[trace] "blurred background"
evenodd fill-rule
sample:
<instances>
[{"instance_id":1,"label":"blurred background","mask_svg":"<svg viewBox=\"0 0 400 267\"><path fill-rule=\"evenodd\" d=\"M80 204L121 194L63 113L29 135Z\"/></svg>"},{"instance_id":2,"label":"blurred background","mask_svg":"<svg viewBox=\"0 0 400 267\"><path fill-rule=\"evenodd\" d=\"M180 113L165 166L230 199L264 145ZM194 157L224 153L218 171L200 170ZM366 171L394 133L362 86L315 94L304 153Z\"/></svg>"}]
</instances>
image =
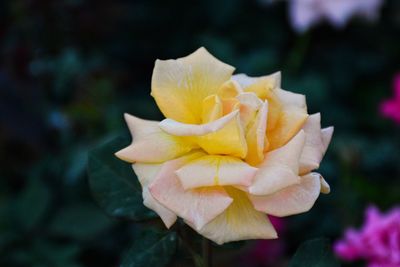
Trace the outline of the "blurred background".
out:
<instances>
[{"instance_id":1,"label":"blurred background","mask_svg":"<svg viewBox=\"0 0 400 267\"><path fill-rule=\"evenodd\" d=\"M380 1L373 7L355 7L341 17L340 8L333 6L334 16L308 6L309 15L299 1L196 0L192 1L175 0L167 1L143 0L128 1L86 0L6 0L0 2L0 266L99 267L118 266L124 252L132 243L139 231L137 225L127 220L117 220L106 216L93 199L86 179L87 151L115 135L127 132L122 113L127 112L143 118L161 120L162 116L149 92L154 60L182 57L203 46L221 60L236 67L237 71L256 76L282 71L283 88L307 95L309 113L321 112L323 126L335 125L333 141L319 171L331 185L331 194L321 196L310 212L280 220L281 239L273 241L253 241L216 248L220 254L217 266L284 266L302 241L319 236L337 240L349 226L359 227L363 222L365 206L374 204L384 211L400 203L400 128L394 113L381 108L385 100L394 98L393 78L400 69L400 2L395 0ZM364 262L352 262L343 266L364 266ZM175 263L170 266L189 266Z\"/></svg>"}]
</instances>

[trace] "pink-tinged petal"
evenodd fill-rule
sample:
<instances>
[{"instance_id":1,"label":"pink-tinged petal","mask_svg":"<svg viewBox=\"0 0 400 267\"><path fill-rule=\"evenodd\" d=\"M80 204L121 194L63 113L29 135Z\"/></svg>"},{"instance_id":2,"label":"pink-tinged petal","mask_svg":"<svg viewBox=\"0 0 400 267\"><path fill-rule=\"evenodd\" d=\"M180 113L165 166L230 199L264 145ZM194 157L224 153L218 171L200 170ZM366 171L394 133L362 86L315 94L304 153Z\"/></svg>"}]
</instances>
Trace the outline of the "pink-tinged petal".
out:
<instances>
[{"instance_id":1,"label":"pink-tinged petal","mask_svg":"<svg viewBox=\"0 0 400 267\"><path fill-rule=\"evenodd\" d=\"M157 163L166 161L183 155L191 151L191 150L197 146L181 137L171 136L160 129L157 121L144 120L128 114L125 114L124 116L132 136L132 144L129 146L119 151L115 155L120 159L131 163L136 162Z\"/></svg>"},{"instance_id":2,"label":"pink-tinged petal","mask_svg":"<svg viewBox=\"0 0 400 267\"><path fill-rule=\"evenodd\" d=\"M257 165L263 161L264 157L264 149L266 134L267 123L268 107L268 103L266 100L258 111L255 119L252 125L249 129L246 135L246 140L248 148L248 152L245 159L249 164L253 165Z\"/></svg>"},{"instance_id":3,"label":"pink-tinged petal","mask_svg":"<svg viewBox=\"0 0 400 267\"><path fill-rule=\"evenodd\" d=\"M321 175L320 177L321 189L321 193L325 194L329 194L331 190L329 185L326 181Z\"/></svg>"},{"instance_id":4,"label":"pink-tinged petal","mask_svg":"<svg viewBox=\"0 0 400 267\"><path fill-rule=\"evenodd\" d=\"M329 126L331 127L324 128L321 130L321 134L323 146L323 154L324 156L326 152L329 145L331 141L334 130L334 128L333 126Z\"/></svg>"},{"instance_id":5,"label":"pink-tinged petal","mask_svg":"<svg viewBox=\"0 0 400 267\"><path fill-rule=\"evenodd\" d=\"M180 180L182 185L185 190L199 187L203 187L223 185L236 185L249 186L257 170L257 168L252 167L241 160L234 157L215 155L207 155L205 156L191 161L178 170L177 169L176 173Z\"/></svg>"},{"instance_id":6,"label":"pink-tinged petal","mask_svg":"<svg viewBox=\"0 0 400 267\"><path fill-rule=\"evenodd\" d=\"M322 140L320 122L320 114L318 113L309 116L306 122L303 127L306 134L306 139L303 151L301 155L300 162L300 174L305 174L310 172L313 170L318 168L321 161L322 160L325 147Z\"/></svg>"},{"instance_id":7,"label":"pink-tinged petal","mask_svg":"<svg viewBox=\"0 0 400 267\"><path fill-rule=\"evenodd\" d=\"M231 79L223 84L221 87L218 92L218 96L222 98L222 99L235 98L237 95L242 93L243 91L240 85L237 81Z\"/></svg>"},{"instance_id":8,"label":"pink-tinged petal","mask_svg":"<svg viewBox=\"0 0 400 267\"><path fill-rule=\"evenodd\" d=\"M210 95L217 94L222 84L230 79L233 72L234 68L220 61L213 56L204 48L201 48L188 56L174 60L157 60L153 71L152 82L152 90L151 94L155 99L159 108L166 117L180 122L192 124L197 124L201 123L201 108L203 99Z\"/></svg>"},{"instance_id":9,"label":"pink-tinged petal","mask_svg":"<svg viewBox=\"0 0 400 267\"><path fill-rule=\"evenodd\" d=\"M240 105L240 118L243 128L243 129L247 129L250 124L255 118L257 114L257 112L261 107L264 103L259 99L255 93L251 92L245 92L240 94L235 98L239 101Z\"/></svg>"},{"instance_id":10,"label":"pink-tinged petal","mask_svg":"<svg viewBox=\"0 0 400 267\"><path fill-rule=\"evenodd\" d=\"M232 76L232 80L234 80L240 84L241 88L245 89L257 83L262 79L262 80L266 80L270 86L270 89L276 88L280 88L281 86L281 72L279 71L272 74L264 76L256 77L251 77L245 74L236 74ZM265 88L266 91L269 88Z\"/></svg>"},{"instance_id":11,"label":"pink-tinged petal","mask_svg":"<svg viewBox=\"0 0 400 267\"><path fill-rule=\"evenodd\" d=\"M246 193L232 187L226 187L226 191L233 200L232 204L222 213L202 228L197 230L200 234L210 239L218 244L222 244L226 242L251 239L273 239L277 238L277 234L273 226L266 215L254 209L246 194Z\"/></svg>"},{"instance_id":12,"label":"pink-tinged petal","mask_svg":"<svg viewBox=\"0 0 400 267\"><path fill-rule=\"evenodd\" d=\"M233 200L228 195L222 187L213 187L185 190L182 186L176 174L176 171L192 160L204 156L204 153L200 152L164 163L154 180L149 187L150 192L154 198L164 206L172 211L180 217L193 224L196 229L199 229L209 222L224 211L229 206Z\"/></svg>"},{"instance_id":13,"label":"pink-tinged petal","mask_svg":"<svg viewBox=\"0 0 400 267\"><path fill-rule=\"evenodd\" d=\"M282 217L305 212L311 209L319 195L321 186L320 179L320 175L316 173L311 173L301 177L300 183L288 187L268 196L254 196L250 195L250 198L256 210L258 210L278 217Z\"/></svg>"},{"instance_id":14,"label":"pink-tinged petal","mask_svg":"<svg viewBox=\"0 0 400 267\"><path fill-rule=\"evenodd\" d=\"M305 140L305 135L304 131L300 131L289 143L282 147L266 154L264 161L258 166L259 169L255 177L252 185L249 189L249 193L253 195L266 195L274 193L282 189L300 182L300 178L298 175L300 156L304 146Z\"/></svg>"},{"instance_id":15,"label":"pink-tinged petal","mask_svg":"<svg viewBox=\"0 0 400 267\"><path fill-rule=\"evenodd\" d=\"M156 200L153 197L150 193L148 189L149 184L152 182L161 168L162 164L153 164L137 163L132 165L133 169L137 176L142 187L143 204L150 209L156 212L160 217L168 229L175 223L177 218L176 214L162 205Z\"/></svg>"},{"instance_id":16,"label":"pink-tinged petal","mask_svg":"<svg viewBox=\"0 0 400 267\"><path fill-rule=\"evenodd\" d=\"M236 110L214 121L208 123L202 124L189 124L183 123L170 119L165 119L159 123L159 127L164 131L169 134L175 136L201 136L218 131L235 118L239 111Z\"/></svg>"},{"instance_id":17,"label":"pink-tinged petal","mask_svg":"<svg viewBox=\"0 0 400 267\"><path fill-rule=\"evenodd\" d=\"M295 107L304 111L307 111L306 99L304 95L295 93L278 88L277 87L274 91L274 92L282 103L282 105L287 106Z\"/></svg>"}]
</instances>

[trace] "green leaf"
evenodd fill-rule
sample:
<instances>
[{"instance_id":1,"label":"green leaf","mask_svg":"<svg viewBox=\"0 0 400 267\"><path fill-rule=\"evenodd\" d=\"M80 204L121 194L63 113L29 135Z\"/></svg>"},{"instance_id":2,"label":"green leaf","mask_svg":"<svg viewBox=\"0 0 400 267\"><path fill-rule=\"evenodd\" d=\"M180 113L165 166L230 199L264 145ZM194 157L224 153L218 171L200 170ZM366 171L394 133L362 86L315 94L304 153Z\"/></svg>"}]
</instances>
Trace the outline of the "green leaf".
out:
<instances>
[{"instance_id":1,"label":"green leaf","mask_svg":"<svg viewBox=\"0 0 400 267\"><path fill-rule=\"evenodd\" d=\"M108 217L102 213L99 208L92 204L80 204L82 203L67 207L59 211L52 222L49 228L52 233L58 235L71 237L80 240L86 240L94 237L104 231L112 225L112 223Z\"/></svg>"},{"instance_id":2,"label":"green leaf","mask_svg":"<svg viewBox=\"0 0 400 267\"><path fill-rule=\"evenodd\" d=\"M296 252L289 265L289 267L339 267L340 265L333 255L330 244L328 240L323 238L320 238L307 241L300 246Z\"/></svg>"},{"instance_id":3,"label":"green leaf","mask_svg":"<svg viewBox=\"0 0 400 267\"><path fill-rule=\"evenodd\" d=\"M169 263L172 257L175 252L177 244L177 237L175 232L171 232L167 234L163 234L157 233L153 231L147 231L142 237L137 239L133 246L128 250L123 259L122 263L119 267L128 267L151 266L156 266L160 267L165 266Z\"/></svg>"},{"instance_id":4,"label":"green leaf","mask_svg":"<svg viewBox=\"0 0 400 267\"><path fill-rule=\"evenodd\" d=\"M112 216L128 218L134 220L141 220L156 217L155 213L148 209L143 205L142 192L140 184L132 169L131 165L118 159L114 154L116 152L129 144L129 141L121 137L119 137L99 147L92 150L89 154L88 167L89 183L94 197L101 207L105 209L106 213Z\"/></svg>"}]
</instances>

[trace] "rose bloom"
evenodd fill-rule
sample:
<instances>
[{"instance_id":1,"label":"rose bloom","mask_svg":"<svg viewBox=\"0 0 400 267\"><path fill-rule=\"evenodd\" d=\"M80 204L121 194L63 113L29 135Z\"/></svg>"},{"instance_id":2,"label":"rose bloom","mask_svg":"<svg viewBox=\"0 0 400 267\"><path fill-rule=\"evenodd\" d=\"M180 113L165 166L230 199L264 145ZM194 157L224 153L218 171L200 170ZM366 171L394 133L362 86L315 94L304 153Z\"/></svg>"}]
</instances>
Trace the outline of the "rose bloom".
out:
<instances>
[{"instance_id":1,"label":"rose bloom","mask_svg":"<svg viewBox=\"0 0 400 267\"><path fill-rule=\"evenodd\" d=\"M317 169L330 141L333 131L332 127L320 129L320 114L308 115L304 96L280 89L280 73L254 78L242 74L232 75L234 68L220 61L207 52L203 47L188 56L174 60L157 60L153 72L151 93L166 119L160 122L144 120L125 113L125 118L133 138L132 144L116 153L117 157L132 164L143 189L144 205L158 213L168 228L180 217L197 232L219 244L230 241L249 239L276 239L277 233L265 214L281 217L309 211L321 192L329 193L329 186L320 174L310 172Z\"/></svg>"},{"instance_id":2,"label":"rose bloom","mask_svg":"<svg viewBox=\"0 0 400 267\"><path fill-rule=\"evenodd\" d=\"M379 14L379 10L383 3L383 0L291 0L289 3L289 11L292 24L294 28L297 32L305 32L312 26L325 19L338 29L344 27L353 16L363 17L370 21L377 19Z\"/></svg>"},{"instance_id":3,"label":"rose bloom","mask_svg":"<svg viewBox=\"0 0 400 267\"><path fill-rule=\"evenodd\" d=\"M360 230L348 229L345 234L344 238L335 243L334 248L335 253L341 258L348 261L363 259L368 262L368 267L396 267L400 266L400 208L398 207L393 209L385 214L381 214L376 207L370 207L366 210L365 223Z\"/></svg>"}]
</instances>

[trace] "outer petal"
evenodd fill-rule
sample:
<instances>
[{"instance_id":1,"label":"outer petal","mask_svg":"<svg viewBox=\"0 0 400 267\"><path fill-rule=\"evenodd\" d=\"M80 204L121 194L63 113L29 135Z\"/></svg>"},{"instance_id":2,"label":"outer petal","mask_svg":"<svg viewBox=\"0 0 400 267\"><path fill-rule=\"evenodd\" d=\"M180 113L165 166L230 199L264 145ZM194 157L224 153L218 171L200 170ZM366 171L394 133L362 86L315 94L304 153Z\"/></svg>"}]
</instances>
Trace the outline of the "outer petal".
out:
<instances>
[{"instance_id":1,"label":"outer petal","mask_svg":"<svg viewBox=\"0 0 400 267\"><path fill-rule=\"evenodd\" d=\"M253 185L249 188L249 192L253 195L268 195L300 182L300 178L298 175L300 155L305 143L305 133L301 130L289 143L282 147L267 154L263 163L259 166L259 170L254 179Z\"/></svg>"},{"instance_id":2,"label":"outer petal","mask_svg":"<svg viewBox=\"0 0 400 267\"><path fill-rule=\"evenodd\" d=\"M266 134L267 123L268 107L268 102L266 101L259 110L256 117L254 122L248 131L246 135L246 140L248 147L248 151L245 161L252 165L256 165L263 161L264 157L264 149Z\"/></svg>"},{"instance_id":3,"label":"outer petal","mask_svg":"<svg viewBox=\"0 0 400 267\"><path fill-rule=\"evenodd\" d=\"M325 154L327 149L329 145L334 131L334 127L332 126L330 127L329 127L322 129L321 133L322 137L323 147L324 145L323 154Z\"/></svg>"},{"instance_id":4,"label":"outer petal","mask_svg":"<svg viewBox=\"0 0 400 267\"><path fill-rule=\"evenodd\" d=\"M232 204L221 214L209 223L199 230L197 230L200 234L210 239L219 244L232 241L252 239L272 239L277 238L277 233L266 215L255 210L245 193L237 189L230 187L225 188L229 194L234 200Z\"/></svg>"},{"instance_id":5,"label":"outer petal","mask_svg":"<svg viewBox=\"0 0 400 267\"><path fill-rule=\"evenodd\" d=\"M239 111L236 110L214 121L208 123L202 124L189 124L183 123L169 119L165 119L159 123L159 127L164 131L169 134L176 136L200 136L215 132L219 130L235 118Z\"/></svg>"},{"instance_id":6,"label":"outer petal","mask_svg":"<svg viewBox=\"0 0 400 267\"><path fill-rule=\"evenodd\" d=\"M241 124L239 114L237 109L235 118L225 125L224 127L217 131L206 135L196 137L197 144L209 154L231 155L232 156L243 158L247 155L247 146L245 138L244 131Z\"/></svg>"},{"instance_id":7,"label":"outer petal","mask_svg":"<svg viewBox=\"0 0 400 267\"><path fill-rule=\"evenodd\" d=\"M188 163L178 170L177 169L176 173L180 180L182 185L185 190L193 188L209 186L228 185L235 185L250 186L257 169L236 158L228 156L212 155L208 155L194 160Z\"/></svg>"},{"instance_id":8,"label":"outer petal","mask_svg":"<svg viewBox=\"0 0 400 267\"><path fill-rule=\"evenodd\" d=\"M303 128L306 134L306 142L303 151L301 155L300 164L300 173L303 174L309 173L313 170L318 168L320 163L322 159L325 148L323 144L321 133L320 120L320 114L318 113L309 116Z\"/></svg>"},{"instance_id":9,"label":"outer petal","mask_svg":"<svg viewBox=\"0 0 400 267\"><path fill-rule=\"evenodd\" d=\"M274 216L281 217L302 213L308 211L314 204L319 195L321 186L320 179L320 175L316 173L311 173L301 177L301 180L299 184L293 185L286 188L271 195L265 196L249 196L256 210L258 210Z\"/></svg>"},{"instance_id":10,"label":"outer petal","mask_svg":"<svg viewBox=\"0 0 400 267\"><path fill-rule=\"evenodd\" d=\"M190 161L202 156L204 156L204 153L194 153L194 154L164 163L153 182L149 187L150 192L154 198L167 208L171 210L176 214L194 225L195 229L199 229L209 222L224 211L229 206L233 200L228 195L222 187L210 187L203 189L184 190L175 172Z\"/></svg>"},{"instance_id":11,"label":"outer petal","mask_svg":"<svg viewBox=\"0 0 400 267\"><path fill-rule=\"evenodd\" d=\"M305 98L298 94L294 94L283 90L274 90L274 94L278 97L281 108L279 113L279 117L276 122L277 123L271 124L269 123L267 130L267 137L270 144L269 151L280 147L286 144L292 137L296 135L301 128L302 128L308 117L307 110L305 103ZM304 100L304 104L300 104L303 102Z\"/></svg>"},{"instance_id":12,"label":"outer petal","mask_svg":"<svg viewBox=\"0 0 400 267\"><path fill-rule=\"evenodd\" d=\"M175 60L157 60L153 71L152 84L152 93L151 93L165 117L173 119L180 122L195 124L201 123L201 110L202 100L209 95L217 94L218 90L224 82L229 80L235 68L220 61L214 57L205 48L200 48L189 56Z\"/></svg>"},{"instance_id":13,"label":"outer petal","mask_svg":"<svg viewBox=\"0 0 400 267\"><path fill-rule=\"evenodd\" d=\"M170 210L166 208L153 198L148 189L148 185L153 181L161 167L161 164L149 164L137 163L132 165L135 172L142 186L143 191L142 192L143 198L143 202L145 206L154 211L159 215L166 226L168 228L174 224L177 218L177 216Z\"/></svg>"},{"instance_id":14,"label":"outer petal","mask_svg":"<svg viewBox=\"0 0 400 267\"><path fill-rule=\"evenodd\" d=\"M184 139L184 138L172 136L162 131L158 125L159 122L155 121L143 120L128 114L123 115L130 130L133 140L131 145L117 152L116 156L121 159L128 162L145 162L150 163L163 162L178 157L191 151L196 145Z\"/></svg>"}]
</instances>

